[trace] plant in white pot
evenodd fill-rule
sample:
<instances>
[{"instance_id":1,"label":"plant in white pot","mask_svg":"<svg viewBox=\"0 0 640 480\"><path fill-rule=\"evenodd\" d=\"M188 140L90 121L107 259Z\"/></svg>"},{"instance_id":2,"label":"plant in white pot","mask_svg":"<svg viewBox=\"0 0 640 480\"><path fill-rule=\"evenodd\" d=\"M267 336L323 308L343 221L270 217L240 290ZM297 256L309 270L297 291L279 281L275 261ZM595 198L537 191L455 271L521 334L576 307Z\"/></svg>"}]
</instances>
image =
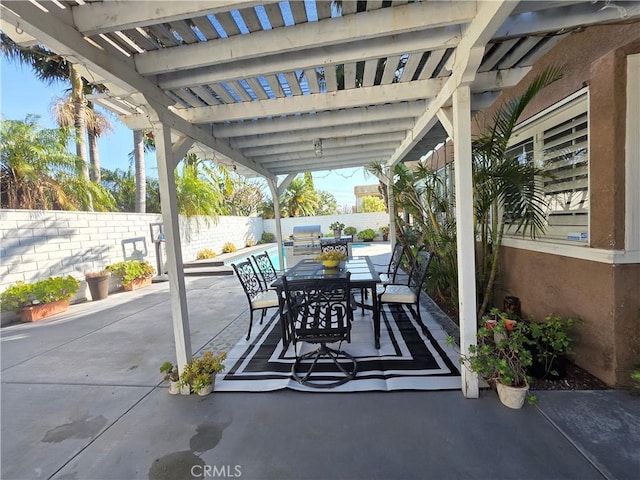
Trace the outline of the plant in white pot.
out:
<instances>
[{"instance_id":1,"label":"plant in white pot","mask_svg":"<svg viewBox=\"0 0 640 480\"><path fill-rule=\"evenodd\" d=\"M526 370L532 363L532 357L528 346L532 343L528 336L528 329L525 322L518 322L511 331L507 330L504 319L499 319L493 328L480 327L477 334L477 345L469 345L469 354L461 356L461 363L465 364L474 372L480 375L491 385L495 385L500 399L503 404L511 408L521 408L528 396L530 403L536 401L535 395L529 395L529 387ZM494 333L502 334L496 342ZM449 343L453 340L448 338Z\"/></svg>"},{"instance_id":2,"label":"plant in white pot","mask_svg":"<svg viewBox=\"0 0 640 480\"><path fill-rule=\"evenodd\" d=\"M225 370L224 360L226 359L226 353L223 352L216 355L211 351L207 351L199 358L193 357L190 362L186 364L180 376L179 385L181 389L187 389L202 396L207 395L212 392L214 387L216 374Z\"/></svg>"},{"instance_id":3,"label":"plant in white pot","mask_svg":"<svg viewBox=\"0 0 640 480\"><path fill-rule=\"evenodd\" d=\"M179 373L177 365L173 365L170 361L164 361L160 368L160 372L164 374L164 380L169 382L169 394L176 394L180 393L179 380Z\"/></svg>"}]
</instances>

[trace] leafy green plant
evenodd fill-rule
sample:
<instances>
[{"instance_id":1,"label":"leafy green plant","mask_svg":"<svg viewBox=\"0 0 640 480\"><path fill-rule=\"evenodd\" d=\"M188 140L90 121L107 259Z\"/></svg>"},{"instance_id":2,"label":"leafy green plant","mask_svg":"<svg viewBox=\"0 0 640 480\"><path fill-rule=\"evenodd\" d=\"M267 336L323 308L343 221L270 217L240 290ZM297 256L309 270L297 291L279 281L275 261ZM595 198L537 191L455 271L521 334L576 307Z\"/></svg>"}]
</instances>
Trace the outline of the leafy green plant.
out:
<instances>
[{"instance_id":1,"label":"leafy green plant","mask_svg":"<svg viewBox=\"0 0 640 480\"><path fill-rule=\"evenodd\" d=\"M231 253L237 251L237 249L235 245L231 242L227 242L223 245L222 252L225 253Z\"/></svg>"},{"instance_id":2,"label":"leafy green plant","mask_svg":"<svg viewBox=\"0 0 640 480\"><path fill-rule=\"evenodd\" d=\"M273 243L275 240L275 235L269 232L263 232L261 238L261 243Z\"/></svg>"},{"instance_id":3,"label":"leafy green plant","mask_svg":"<svg viewBox=\"0 0 640 480\"><path fill-rule=\"evenodd\" d=\"M527 347L533 342L527 336L528 330L525 322L518 322L511 332L507 332L504 319L500 319L493 328L480 327L477 334L477 345L469 345L469 355L461 355L461 363L465 364L474 372L482 376L487 382L492 383L497 381L505 385L518 387L527 384L527 369L532 363L532 355ZM450 336L446 342L452 344L453 340Z\"/></svg>"},{"instance_id":4,"label":"leafy green plant","mask_svg":"<svg viewBox=\"0 0 640 480\"><path fill-rule=\"evenodd\" d=\"M155 271L153 267L146 261L136 260L129 260L127 261L118 262L107 266L106 269L119 278L123 285L128 285L137 279L152 277Z\"/></svg>"},{"instance_id":5,"label":"leafy green plant","mask_svg":"<svg viewBox=\"0 0 640 480\"><path fill-rule=\"evenodd\" d=\"M532 353L536 364L539 364L542 371L541 378L552 377L556 377L560 375L554 368L558 360L572 352L571 346L573 339L571 335L571 331L576 321L572 318L566 318L553 314L548 314L544 322L530 321L528 327L529 331L528 335L532 341Z\"/></svg>"},{"instance_id":6,"label":"leafy green plant","mask_svg":"<svg viewBox=\"0 0 640 480\"><path fill-rule=\"evenodd\" d=\"M80 285L80 281L70 275L65 277L51 277L43 280L28 284L23 282L17 282L6 290L0 294L0 307L3 311L12 310L19 312L22 308L34 305L50 303L61 300L69 300L78 290Z\"/></svg>"},{"instance_id":7,"label":"leafy green plant","mask_svg":"<svg viewBox=\"0 0 640 480\"><path fill-rule=\"evenodd\" d=\"M341 231L342 230L345 228L345 224L341 222L337 221L334 221L329 227L332 231L339 230Z\"/></svg>"},{"instance_id":8,"label":"leafy green plant","mask_svg":"<svg viewBox=\"0 0 640 480\"><path fill-rule=\"evenodd\" d=\"M160 368L160 372L164 374L164 381L172 381L176 382L179 381L179 374L177 365L173 365L170 361L166 361L162 363Z\"/></svg>"},{"instance_id":9,"label":"leafy green plant","mask_svg":"<svg viewBox=\"0 0 640 480\"><path fill-rule=\"evenodd\" d=\"M349 226L343 229L345 235L349 235L353 236L356 235L357 231L357 229L356 228L352 226Z\"/></svg>"},{"instance_id":10,"label":"leafy green plant","mask_svg":"<svg viewBox=\"0 0 640 480\"><path fill-rule=\"evenodd\" d=\"M212 383L213 379L213 374L222 372L225 368L224 361L226 358L226 353L223 352L215 356L212 351L207 351L199 358L194 357L186 364L180 377L179 383L181 388L189 386L192 391L196 393Z\"/></svg>"},{"instance_id":11,"label":"leafy green plant","mask_svg":"<svg viewBox=\"0 0 640 480\"><path fill-rule=\"evenodd\" d=\"M384 236L388 235L390 233L390 229L389 225L387 225L379 228L380 233Z\"/></svg>"},{"instance_id":12,"label":"leafy green plant","mask_svg":"<svg viewBox=\"0 0 640 480\"><path fill-rule=\"evenodd\" d=\"M217 254L216 253L216 252L210 249L202 249L204 250L200 250L197 254L197 259L199 260L215 258Z\"/></svg>"},{"instance_id":13,"label":"leafy green plant","mask_svg":"<svg viewBox=\"0 0 640 480\"><path fill-rule=\"evenodd\" d=\"M358 238L364 241L369 241L373 240L376 236L376 232L372 229L370 227L359 232L357 235Z\"/></svg>"}]
</instances>

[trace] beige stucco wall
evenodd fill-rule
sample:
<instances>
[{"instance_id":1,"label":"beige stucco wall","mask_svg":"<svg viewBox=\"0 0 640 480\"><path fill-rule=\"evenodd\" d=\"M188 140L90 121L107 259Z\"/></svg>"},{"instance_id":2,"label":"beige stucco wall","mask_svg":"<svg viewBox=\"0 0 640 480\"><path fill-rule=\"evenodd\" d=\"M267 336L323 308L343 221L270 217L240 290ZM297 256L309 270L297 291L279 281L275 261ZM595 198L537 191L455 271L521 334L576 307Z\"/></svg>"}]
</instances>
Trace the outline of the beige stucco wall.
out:
<instances>
[{"instance_id":1,"label":"beige stucco wall","mask_svg":"<svg viewBox=\"0 0 640 480\"><path fill-rule=\"evenodd\" d=\"M575 362L610 385L627 384L630 366L640 360L640 264L617 265L547 254L512 248L503 248L499 289L496 293L495 305L502 305L502 298L507 294L520 297L524 314L531 314L541 319L550 312L581 317L583 323L576 329ZM549 52L517 87L508 91L512 95L521 93L535 75L548 65L564 65L565 77L545 89L524 113L523 120L584 87L589 86L590 132L590 222L589 239L590 247L608 250L623 250L625 233L625 138L626 100L626 55L640 52L640 23L592 28L570 36Z\"/></svg>"}]
</instances>

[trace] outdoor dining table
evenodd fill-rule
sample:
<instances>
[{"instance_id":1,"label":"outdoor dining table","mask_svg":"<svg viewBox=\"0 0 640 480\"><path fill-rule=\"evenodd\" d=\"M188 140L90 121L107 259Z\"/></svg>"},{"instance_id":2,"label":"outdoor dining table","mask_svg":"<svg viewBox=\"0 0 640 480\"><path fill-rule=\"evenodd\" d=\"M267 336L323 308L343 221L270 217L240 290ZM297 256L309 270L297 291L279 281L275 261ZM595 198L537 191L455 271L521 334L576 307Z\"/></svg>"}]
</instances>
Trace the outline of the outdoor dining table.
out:
<instances>
[{"instance_id":1,"label":"outdoor dining table","mask_svg":"<svg viewBox=\"0 0 640 480\"><path fill-rule=\"evenodd\" d=\"M338 278L344 278L349 271L351 289L363 291L371 288L372 305L358 305L372 310L374 329L375 348L380 349L380 312L376 290L376 285L380 283L380 279L371 260L368 256L357 256L342 262L335 268L326 268L322 262L310 259L303 259L285 271L284 275L288 280ZM270 285L277 290L280 306L280 317L283 345L285 349L288 345L290 340L287 326L283 313L286 301L284 297L282 276ZM360 300L364 303L364 297Z\"/></svg>"}]
</instances>

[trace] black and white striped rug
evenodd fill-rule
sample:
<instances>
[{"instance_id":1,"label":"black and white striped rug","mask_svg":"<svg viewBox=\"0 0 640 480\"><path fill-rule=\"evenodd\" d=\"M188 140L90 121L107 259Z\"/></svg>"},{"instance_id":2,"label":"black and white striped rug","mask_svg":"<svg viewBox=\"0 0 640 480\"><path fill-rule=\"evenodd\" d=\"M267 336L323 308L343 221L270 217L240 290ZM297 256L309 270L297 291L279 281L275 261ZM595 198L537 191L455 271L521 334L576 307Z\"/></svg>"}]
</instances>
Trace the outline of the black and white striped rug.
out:
<instances>
[{"instance_id":1,"label":"black and white striped rug","mask_svg":"<svg viewBox=\"0 0 640 480\"><path fill-rule=\"evenodd\" d=\"M276 317L259 331L260 325L254 325L254 331L258 330L248 342L243 339L228 352L225 372L216 377L215 391L269 391L287 388L303 391L353 392L362 391L421 390L439 390L460 389L459 355L445 343L446 333L423 309L422 318L427 328L422 328L406 306L385 305L381 313L381 347L378 351L374 346L372 321L369 314L362 316L359 310L355 311L350 343L343 342L341 348L357 358L358 366L356 378L340 386L329 389L315 389L301 385L290 377L291 368L295 360L293 344L283 353L279 321ZM333 364L319 365L327 379L331 379ZM316 348L316 345L299 344L298 348L303 353Z\"/></svg>"}]
</instances>

